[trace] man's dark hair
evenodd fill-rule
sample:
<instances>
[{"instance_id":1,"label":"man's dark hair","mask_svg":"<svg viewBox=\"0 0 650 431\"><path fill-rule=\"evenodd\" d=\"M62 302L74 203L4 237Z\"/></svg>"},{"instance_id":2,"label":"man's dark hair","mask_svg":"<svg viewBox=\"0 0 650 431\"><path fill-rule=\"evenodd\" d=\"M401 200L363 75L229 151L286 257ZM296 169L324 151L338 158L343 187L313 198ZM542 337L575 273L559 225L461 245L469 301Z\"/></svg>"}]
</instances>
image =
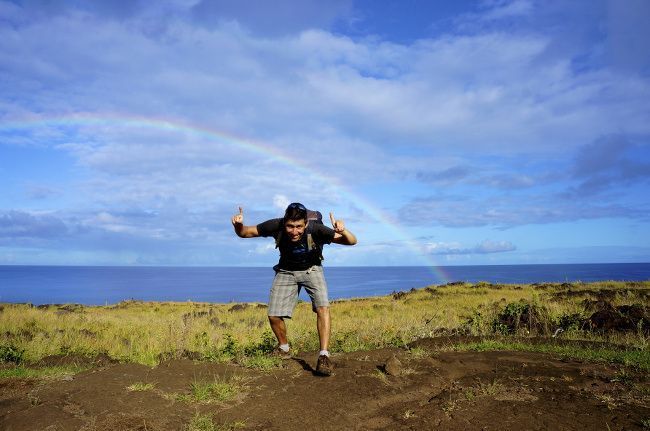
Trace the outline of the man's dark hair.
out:
<instances>
[{"instance_id":1,"label":"man's dark hair","mask_svg":"<svg viewBox=\"0 0 650 431\"><path fill-rule=\"evenodd\" d=\"M287 208L283 219L285 222L288 221L307 220L307 210L305 206L299 203L291 203Z\"/></svg>"}]
</instances>

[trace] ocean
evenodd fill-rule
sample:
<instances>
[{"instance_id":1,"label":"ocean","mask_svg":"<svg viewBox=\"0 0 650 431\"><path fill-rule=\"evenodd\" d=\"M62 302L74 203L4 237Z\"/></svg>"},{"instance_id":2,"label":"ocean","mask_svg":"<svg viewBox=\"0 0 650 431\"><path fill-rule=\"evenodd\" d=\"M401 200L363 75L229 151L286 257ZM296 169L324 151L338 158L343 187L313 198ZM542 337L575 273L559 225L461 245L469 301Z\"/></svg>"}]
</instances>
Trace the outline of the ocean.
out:
<instances>
[{"instance_id":1,"label":"ocean","mask_svg":"<svg viewBox=\"0 0 650 431\"><path fill-rule=\"evenodd\" d=\"M105 305L131 299L149 301L189 301L225 303L230 302L266 302L274 273L271 268L247 267L132 267L90 266L0 266L0 302L43 304L77 303L87 305ZM495 265L422 267L324 267L331 299L372 296L455 281L503 283L518 283L620 280L634 281L650 280L650 263L622 263L598 264ZM301 299L309 300L307 295L301 291Z\"/></svg>"}]
</instances>

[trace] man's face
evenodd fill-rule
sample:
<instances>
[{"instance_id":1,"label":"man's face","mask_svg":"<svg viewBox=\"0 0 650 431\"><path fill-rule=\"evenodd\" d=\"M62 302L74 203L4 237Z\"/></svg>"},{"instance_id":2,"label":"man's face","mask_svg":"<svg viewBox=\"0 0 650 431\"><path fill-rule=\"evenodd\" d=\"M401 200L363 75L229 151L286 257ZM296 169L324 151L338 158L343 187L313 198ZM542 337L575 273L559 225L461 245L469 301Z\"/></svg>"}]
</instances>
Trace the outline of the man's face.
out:
<instances>
[{"instance_id":1,"label":"man's face","mask_svg":"<svg viewBox=\"0 0 650 431\"><path fill-rule=\"evenodd\" d=\"M295 242L300 240L305 230L306 226L306 220L289 220L284 223L286 233L291 241Z\"/></svg>"}]
</instances>

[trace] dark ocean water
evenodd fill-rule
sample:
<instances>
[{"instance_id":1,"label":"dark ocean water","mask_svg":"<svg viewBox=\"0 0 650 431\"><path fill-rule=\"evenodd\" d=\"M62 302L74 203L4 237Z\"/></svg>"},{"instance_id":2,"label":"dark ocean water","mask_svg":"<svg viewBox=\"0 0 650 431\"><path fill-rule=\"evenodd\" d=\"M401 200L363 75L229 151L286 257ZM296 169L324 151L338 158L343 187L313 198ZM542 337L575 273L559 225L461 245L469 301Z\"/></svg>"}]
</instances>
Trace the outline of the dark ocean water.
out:
<instances>
[{"instance_id":1,"label":"dark ocean water","mask_svg":"<svg viewBox=\"0 0 650 431\"><path fill-rule=\"evenodd\" d=\"M63 266L0 266L0 302L28 302L34 304L57 303L75 303L99 305L116 303L126 299L133 299L149 301L266 302L274 273L271 268L231 267L113 267ZM610 264L506 265L474 266L420 267L326 267L325 272L331 299L379 295L453 281L504 283L521 283L612 280L650 280L650 263L618 263ZM300 298L308 299L303 291Z\"/></svg>"}]
</instances>

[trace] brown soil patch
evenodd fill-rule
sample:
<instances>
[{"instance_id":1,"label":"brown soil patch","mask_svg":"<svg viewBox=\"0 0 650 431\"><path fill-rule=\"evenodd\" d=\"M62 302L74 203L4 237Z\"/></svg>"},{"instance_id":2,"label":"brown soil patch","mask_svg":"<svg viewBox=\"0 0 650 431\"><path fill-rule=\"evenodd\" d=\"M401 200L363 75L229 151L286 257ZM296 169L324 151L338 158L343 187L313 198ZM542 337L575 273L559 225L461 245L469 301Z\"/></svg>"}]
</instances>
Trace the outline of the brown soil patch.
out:
<instances>
[{"instance_id":1,"label":"brown soil patch","mask_svg":"<svg viewBox=\"0 0 650 431\"><path fill-rule=\"evenodd\" d=\"M99 367L117 363L117 361L104 354L93 357L89 357L81 355L76 355L67 355L63 356L59 355L54 355L45 357L38 362L37 365L42 366L67 366L71 365L76 366Z\"/></svg>"},{"instance_id":2,"label":"brown soil patch","mask_svg":"<svg viewBox=\"0 0 650 431\"><path fill-rule=\"evenodd\" d=\"M561 360L545 354L517 352L447 352L435 350L448 341L421 340L417 355L398 349L386 349L334 355L335 375L324 379L313 374L316 354L302 354L284 362L284 367L268 373L243 368L237 365L196 362L187 359L168 361L154 368L139 365L105 363L65 381L9 379L0 380L0 430L187 430L195 415L209 415L218 429L271 430L542 430L553 429L572 430L599 429L622 430L644 429L650 421L650 382L647 375L627 372L622 379L620 370L613 366ZM184 399L193 383L204 381L227 381L235 378L243 385L231 401L205 403ZM385 375L386 360L394 356L400 362L398 375ZM126 389L136 383L150 386L142 391Z\"/></svg>"}]
</instances>

